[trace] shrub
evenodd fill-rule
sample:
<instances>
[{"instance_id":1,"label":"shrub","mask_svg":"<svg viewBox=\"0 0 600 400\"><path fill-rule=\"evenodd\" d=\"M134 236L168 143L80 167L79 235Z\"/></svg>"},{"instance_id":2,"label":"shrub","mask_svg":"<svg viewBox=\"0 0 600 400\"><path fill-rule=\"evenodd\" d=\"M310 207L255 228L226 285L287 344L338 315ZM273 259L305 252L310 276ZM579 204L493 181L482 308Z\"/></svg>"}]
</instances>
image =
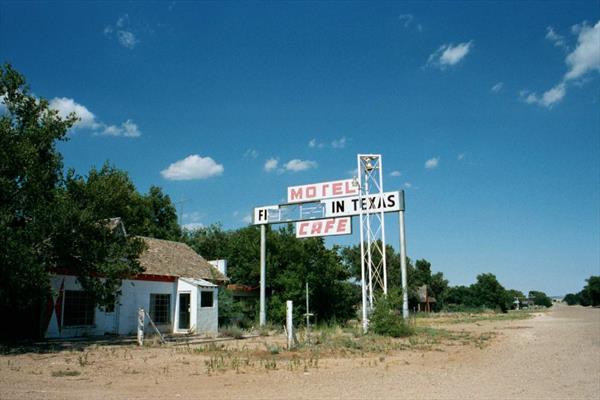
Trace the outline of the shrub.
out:
<instances>
[{"instance_id":1,"label":"shrub","mask_svg":"<svg viewBox=\"0 0 600 400\"><path fill-rule=\"evenodd\" d=\"M221 328L219 332L221 336L227 337L231 337L236 339L240 339L243 338L243 333L242 329L237 326L233 325L229 326L228 326Z\"/></svg>"},{"instance_id":2,"label":"shrub","mask_svg":"<svg viewBox=\"0 0 600 400\"><path fill-rule=\"evenodd\" d=\"M382 296L378 299L375 307L370 316L370 324L369 322L370 331L380 335L394 337L406 337L412 335L414 331L413 327L408 324L399 314L398 307L400 297L395 293L389 293L388 296Z\"/></svg>"}]
</instances>

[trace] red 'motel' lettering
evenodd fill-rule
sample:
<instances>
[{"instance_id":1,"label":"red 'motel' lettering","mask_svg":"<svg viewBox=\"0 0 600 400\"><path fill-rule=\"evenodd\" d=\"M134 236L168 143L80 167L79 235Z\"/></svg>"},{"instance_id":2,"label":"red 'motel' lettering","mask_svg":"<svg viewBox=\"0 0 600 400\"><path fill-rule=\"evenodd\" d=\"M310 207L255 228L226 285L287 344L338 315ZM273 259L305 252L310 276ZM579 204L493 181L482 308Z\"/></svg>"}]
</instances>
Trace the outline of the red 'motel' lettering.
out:
<instances>
[{"instance_id":1,"label":"red 'motel' lettering","mask_svg":"<svg viewBox=\"0 0 600 400\"><path fill-rule=\"evenodd\" d=\"M290 190L290 199L291 201L296 200L301 200L302 198L302 187L297 188L293 188L293 186Z\"/></svg>"}]
</instances>

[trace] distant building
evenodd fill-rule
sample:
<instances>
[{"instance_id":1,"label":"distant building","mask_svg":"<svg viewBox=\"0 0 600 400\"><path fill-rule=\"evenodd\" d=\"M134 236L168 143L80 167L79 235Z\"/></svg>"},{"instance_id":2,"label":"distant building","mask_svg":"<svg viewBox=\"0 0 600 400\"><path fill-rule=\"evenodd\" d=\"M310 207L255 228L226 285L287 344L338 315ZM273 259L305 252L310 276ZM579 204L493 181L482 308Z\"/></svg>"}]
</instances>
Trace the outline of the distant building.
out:
<instances>
[{"instance_id":1,"label":"distant building","mask_svg":"<svg viewBox=\"0 0 600 400\"><path fill-rule=\"evenodd\" d=\"M436 301L435 297L430 297L428 294L428 290L427 285L423 285L418 288L418 298L417 311L427 312L431 312L432 305L435 305L437 301Z\"/></svg>"},{"instance_id":2,"label":"distant building","mask_svg":"<svg viewBox=\"0 0 600 400\"><path fill-rule=\"evenodd\" d=\"M50 278L54 295L49 301L46 310L46 338L61 338L110 334L130 335L136 333L138 311L141 307L148 313L160 331L164 333L185 333L216 334L218 329L218 286L226 283L229 279L216 268L184 243L141 237L148 247L140 256L140 263L145 271L137 276L123 280L120 289L120 295L113 306L103 310L95 306L92 298L82 289L75 276L67 271L61 271Z\"/></svg>"}]
</instances>

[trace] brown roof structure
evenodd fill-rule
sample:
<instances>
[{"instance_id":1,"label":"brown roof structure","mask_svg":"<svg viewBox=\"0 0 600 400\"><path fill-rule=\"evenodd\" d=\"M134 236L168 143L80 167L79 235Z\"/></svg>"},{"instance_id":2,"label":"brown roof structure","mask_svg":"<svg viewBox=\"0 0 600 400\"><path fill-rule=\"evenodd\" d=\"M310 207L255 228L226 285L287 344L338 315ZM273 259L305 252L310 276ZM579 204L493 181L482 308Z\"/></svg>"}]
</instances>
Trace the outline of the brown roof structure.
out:
<instances>
[{"instance_id":1,"label":"brown roof structure","mask_svg":"<svg viewBox=\"0 0 600 400\"><path fill-rule=\"evenodd\" d=\"M146 237L140 237L146 244L148 248L141 254L139 260L141 265L145 270L145 274L203 279L214 282L222 282L230 280L205 259L187 245L183 243L152 238Z\"/></svg>"}]
</instances>

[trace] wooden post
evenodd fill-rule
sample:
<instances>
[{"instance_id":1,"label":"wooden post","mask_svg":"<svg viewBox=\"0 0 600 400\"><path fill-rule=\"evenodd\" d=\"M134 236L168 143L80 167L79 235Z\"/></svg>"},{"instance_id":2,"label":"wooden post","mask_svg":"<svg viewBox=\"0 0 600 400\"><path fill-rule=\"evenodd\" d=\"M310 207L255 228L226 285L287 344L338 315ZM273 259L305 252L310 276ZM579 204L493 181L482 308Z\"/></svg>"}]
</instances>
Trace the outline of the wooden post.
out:
<instances>
[{"instance_id":1,"label":"wooden post","mask_svg":"<svg viewBox=\"0 0 600 400\"><path fill-rule=\"evenodd\" d=\"M293 303L290 299L286 303L286 321L287 339L288 349L292 348L294 343L293 326Z\"/></svg>"},{"instance_id":2,"label":"wooden post","mask_svg":"<svg viewBox=\"0 0 600 400\"><path fill-rule=\"evenodd\" d=\"M137 335L137 339L138 345L142 346L143 345L144 335L144 325L145 313L143 309L144 308L140 308L138 312L138 316Z\"/></svg>"}]
</instances>

